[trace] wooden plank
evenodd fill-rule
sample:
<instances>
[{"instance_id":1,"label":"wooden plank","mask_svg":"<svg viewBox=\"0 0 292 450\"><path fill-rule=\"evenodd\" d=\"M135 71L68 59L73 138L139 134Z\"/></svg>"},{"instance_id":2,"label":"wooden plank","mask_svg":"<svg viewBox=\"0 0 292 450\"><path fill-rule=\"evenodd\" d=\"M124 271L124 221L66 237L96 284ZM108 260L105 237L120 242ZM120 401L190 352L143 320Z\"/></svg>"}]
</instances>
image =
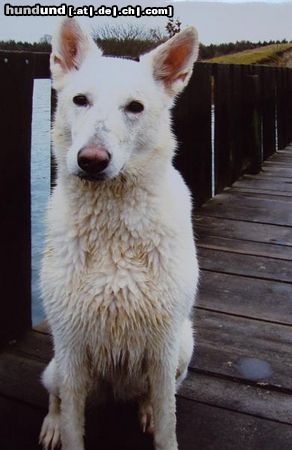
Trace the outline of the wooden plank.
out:
<instances>
[{"instance_id":1,"label":"wooden plank","mask_svg":"<svg viewBox=\"0 0 292 450\"><path fill-rule=\"evenodd\" d=\"M1 277L0 281L1 297L0 342L6 342L15 337L31 326L31 267L30 192L30 158L33 80L33 62L26 54L16 53L0 58L1 87L1 105L2 111L0 125L0 131L2 142L0 157L0 200L1 222Z\"/></svg>"},{"instance_id":2,"label":"wooden plank","mask_svg":"<svg viewBox=\"0 0 292 450\"><path fill-rule=\"evenodd\" d=\"M243 413L272 420L292 425L292 404L290 396L281 392L274 391L251 385L215 377L200 373L196 373L189 371L188 375L179 391L180 396L206 404L212 405L232 411L243 412Z\"/></svg>"},{"instance_id":3,"label":"wooden plank","mask_svg":"<svg viewBox=\"0 0 292 450\"><path fill-rule=\"evenodd\" d=\"M291 163L287 161L286 163L283 161L265 161L265 167L268 168L288 169L290 172L292 168L292 164Z\"/></svg>"},{"instance_id":4,"label":"wooden plank","mask_svg":"<svg viewBox=\"0 0 292 450\"><path fill-rule=\"evenodd\" d=\"M177 408L178 422L178 433L180 449L185 450L201 449L206 450L257 450L261 449L270 450L291 450L292 433L292 429L290 425L280 424L243 414L236 413L219 408L212 407L189 400L179 399Z\"/></svg>"},{"instance_id":5,"label":"wooden plank","mask_svg":"<svg viewBox=\"0 0 292 450\"><path fill-rule=\"evenodd\" d=\"M271 391L261 388L230 381L198 373L189 372L188 377L179 392L179 395L184 397L230 410L239 411L269 419L285 423L292 423L292 404L289 396L280 392ZM36 405L41 408L45 408L47 399L42 394L38 393L38 396L23 396L21 392L22 400L26 400L31 404ZM31 375L26 382L30 393L34 390L43 391L38 379L36 379L34 372L34 361L31 366ZM17 373L18 369L15 359L11 360L12 365ZM6 395L12 395L9 389Z\"/></svg>"},{"instance_id":6,"label":"wooden plank","mask_svg":"<svg viewBox=\"0 0 292 450\"><path fill-rule=\"evenodd\" d=\"M287 246L257 242L248 241L226 238L228 237L221 237L204 235L197 242L198 247L207 249L211 250L215 250L230 251L242 255L250 255L261 256L269 258L273 258L281 260L292 260L292 246Z\"/></svg>"},{"instance_id":7,"label":"wooden plank","mask_svg":"<svg viewBox=\"0 0 292 450\"><path fill-rule=\"evenodd\" d=\"M291 146L287 145L289 146L286 146L285 148L277 150L277 152L272 156L276 157L277 155L281 156L285 156L285 155L291 158L292 156ZM273 159L275 158L270 158Z\"/></svg>"},{"instance_id":8,"label":"wooden plank","mask_svg":"<svg viewBox=\"0 0 292 450\"><path fill-rule=\"evenodd\" d=\"M195 215L193 220L195 233L198 237L198 238L206 236L219 236L233 238L241 240L248 240L254 242L275 243L273 244L292 246L292 227L271 225L259 223L247 222L234 219L218 218L210 216Z\"/></svg>"},{"instance_id":9,"label":"wooden plank","mask_svg":"<svg viewBox=\"0 0 292 450\"><path fill-rule=\"evenodd\" d=\"M188 450L196 448L215 450L247 450L256 450L260 448L271 450L278 448L282 450L288 450L292 435L291 426L255 417L245 414L236 413L183 398L179 398L177 402L178 432L179 450ZM151 436L141 434L138 429L136 416L137 412L135 408L117 404L114 408L106 406L89 412L86 419L86 450L95 450L98 443L99 450L153 450L153 446ZM22 449L39 450L38 435L45 411L0 397L0 415L2 426L0 430L0 444L2 449L24 450ZM115 433L111 430L114 423Z\"/></svg>"},{"instance_id":10,"label":"wooden plank","mask_svg":"<svg viewBox=\"0 0 292 450\"><path fill-rule=\"evenodd\" d=\"M195 65L194 72L186 89L178 100L174 109L174 127L175 133L178 139L179 146L175 161L176 166L182 174L196 199L196 206L200 205L212 196L212 163L211 108L211 65L203 63L199 63Z\"/></svg>"},{"instance_id":11,"label":"wooden plank","mask_svg":"<svg viewBox=\"0 0 292 450\"><path fill-rule=\"evenodd\" d=\"M279 162L292 164L292 156L289 151L289 153L284 153L278 152L276 153L270 157L269 161L275 162Z\"/></svg>"},{"instance_id":12,"label":"wooden plank","mask_svg":"<svg viewBox=\"0 0 292 450\"><path fill-rule=\"evenodd\" d=\"M285 154L290 155L292 154L292 146L288 144L284 149L277 150L277 153L281 154Z\"/></svg>"},{"instance_id":13,"label":"wooden plank","mask_svg":"<svg viewBox=\"0 0 292 450\"><path fill-rule=\"evenodd\" d=\"M291 183L292 174L292 170L291 170L287 172L291 175L289 176L285 176L282 174L280 175L276 173L268 173L262 170L258 175L248 175L246 174L239 179L246 180L266 180L272 182L278 183L283 180L284 181L289 183L290 182Z\"/></svg>"},{"instance_id":14,"label":"wooden plank","mask_svg":"<svg viewBox=\"0 0 292 450\"><path fill-rule=\"evenodd\" d=\"M292 197L292 192L282 191L275 191L267 189L263 189L256 187L249 187L248 184L245 186L240 187L234 186L232 186L232 190L239 193L245 193L256 194L258 197L258 194L263 194L267 195L270 199L277 199L277 197L280 201L282 197L286 197L286 200L288 200L287 197Z\"/></svg>"},{"instance_id":15,"label":"wooden plank","mask_svg":"<svg viewBox=\"0 0 292 450\"><path fill-rule=\"evenodd\" d=\"M41 427L42 421L46 413L46 409L39 409L27 404L25 404L0 396L0 448L4 450L40 450L40 446L38 444L38 437Z\"/></svg>"},{"instance_id":16,"label":"wooden plank","mask_svg":"<svg viewBox=\"0 0 292 450\"><path fill-rule=\"evenodd\" d=\"M287 192L292 193L292 179L285 179L279 180L279 178L275 179L271 178L272 179L251 178L247 175L234 182L233 187L252 187L261 189L266 189L270 191Z\"/></svg>"},{"instance_id":17,"label":"wooden plank","mask_svg":"<svg viewBox=\"0 0 292 450\"><path fill-rule=\"evenodd\" d=\"M292 178L292 169L288 168L285 168L269 166L264 165L262 169L262 173L268 176L273 177L279 177Z\"/></svg>"},{"instance_id":18,"label":"wooden plank","mask_svg":"<svg viewBox=\"0 0 292 450\"><path fill-rule=\"evenodd\" d=\"M285 161L281 161L271 160L273 161L268 160L266 161L265 162L265 167L270 167L283 168L287 168L291 169L292 167L292 163L288 161L284 162Z\"/></svg>"},{"instance_id":19,"label":"wooden plank","mask_svg":"<svg viewBox=\"0 0 292 450\"><path fill-rule=\"evenodd\" d=\"M38 407L44 407L47 403L47 394L44 387L42 387L40 380L41 374L45 367L44 363L39 361L33 360L29 358L20 356L7 352L3 352L0 357L0 394L18 400L23 401Z\"/></svg>"},{"instance_id":20,"label":"wooden plank","mask_svg":"<svg viewBox=\"0 0 292 450\"><path fill-rule=\"evenodd\" d=\"M261 200L270 200L271 202L278 203L283 205L286 204L289 209L291 202L291 192L285 197L285 191L281 192L277 191L271 191L263 189L254 189L254 192L249 192L247 191L240 194L237 187L226 188L224 192L231 195L241 197L248 199L249 198ZM268 192L273 192L273 195L272 195ZM243 192L243 188L242 189Z\"/></svg>"},{"instance_id":21,"label":"wooden plank","mask_svg":"<svg viewBox=\"0 0 292 450\"><path fill-rule=\"evenodd\" d=\"M230 423L240 424L241 433L250 435L250 430L245 420L248 420L253 431L254 445L258 445L262 435L261 427L268 423L269 431L269 440L285 449L286 434L291 428L284 424L271 422L276 415L276 420L290 423L291 417L291 407L290 396L286 397L281 393L228 382L216 378L211 386L210 376L196 375L200 377L200 384L195 384L192 374L180 395L196 398L195 402L179 397L177 401L178 431L178 438L181 449L188 450L192 445L205 442L209 438L210 448L222 448L222 434L229 436L223 447L227 449L231 438L230 448L234 448L234 438L230 432ZM91 408L87 413L86 448L91 449L99 442L99 448L109 450L113 448L126 450L142 449L153 449L150 437L141 434L138 429L136 406L107 404L100 408ZM0 388L3 389L3 377L9 386L5 388L6 395L15 398L21 398L31 404L37 403L42 408L46 402L42 395L42 389L38 381L41 363L36 361L10 355L10 360L5 353L4 360L0 366ZM240 332L244 329L248 336L252 335L251 329L244 326L238 327L234 331L238 340L233 340L233 335L226 327L226 320L222 331L221 321L216 327L226 334L223 340L225 346L220 348L220 353L216 341L216 354L222 357L222 348L225 356L230 357L229 347L230 343L235 342L235 347L240 344ZM22 423L24 423L23 417L26 417L27 427L32 435L38 427L41 418L30 421L22 408ZM215 435L220 437L218 442L210 433L210 422L213 430L217 425L213 415L218 415L218 427L223 431ZM202 319L197 328L198 353L197 360L203 348L199 339L202 328ZM117 423L116 433L109 432L112 423ZM265 344L266 336L259 330L258 334ZM269 420L261 419L252 415L261 416L264 413ZM227 367L231 370L232 359L228 359ZM193 420L198 428L198 433L194 433ZM11 417L18 418L14 407ZM271 431L275 426L275 434L271 441ZM288 341L283 348L285 357L286 347L291 345ZM18 420L14 420L14 430L16 430ZM262 324L253 327L253 331L257 330ZM188 407L185 412L186 405L192 405L191 411ZM1 368L9 367L8 373ZM236 408L246 414L235 412ZM211 348L213 342L212 339L208 342ZM236 435L237 439L239 431L236 427ZM252 348L247 341L247 348ZM242 355L237 350L235 355ZM229 417L225 424L224 417ZM19 373L22 374L20 383ZM241 378L234 374L234 378ZM207 402L219 407L211 406ZM6 421L8 415L6 407ZM253 336L257 341L257 336Z\"/></svg>"},{"instance_id":22,"label":"wooden plank","mask_svg":"<svg viewBox=\"0 0 292 450\"><path fill-rule=\"evenodd\" d=\"M199 213L201 215L206 215L214 217L227 218L231 219L244 220L251 222L263 223L276 225L291 226L292 224L292 210L288 202L281 200L266 199L248 196L248 194L243 193L234 195L231 191L219 194L215 198L208 202L200 208Z\"/></svg>"},{"instance_id":23,"label":"wooden plank","mask_svg":"<svg viewBox=\"0 0 292 450\"><path fill-rule=\"evenodd\" d=\"M53 356L52 341L52 337L47 333L43 333L31 330L22 336L20 340L12 341L7 348L10 354L14 353L31 359L35 359L44 363L48 363Z\"/></svg>"},{"instance_id":24,"label":"wooden plank","mask_svg":"<svg viewBox=\"0 0 292 450\"><path fill-rule=\"evenodd\" d=\"M99 450L154 450L152 436L141 432L138 422L138 413L136 404L119 404L107 403L102 406L92 405L86 412L86 425L85 440L86 450L94 450L98 447ZM2 426L0 429L0 445L1 449L21 450L25 449L30 450L40 450L38 443L38 437L43 419L46 413L46 409L42 408L36 408L26 403L26 404L2 397L0 397L0 417ZM111 432L113 423L115 424L115 433Z\"/></svg>"},{"instance_id":25,"label":"wooden plank","mask_svg":"<svg viewBox=\"0 0 292 450\"><path fill-rule=\"evenodd\" d=\"M199 266L204 269L224 273L240 275L244 277L250 277L292 283L292 261L284 260L279 261L278 259L249 255L242 255L227 251L221 251L204 248L198 248ZM242 282L243 286L246 282L243 278Z\"/></svg>"},{"instance_id":26,"label":"wooden plank","mask_svg":"<svg viewBox=\"0 0 292 450\"><path fill-rule=\"evenodd\" d=\"M201 270L199 290L196 303L197 307L244 317L248 317L271 322L292 325L292 303L290 300L292 288L290 284L265 280L257 279L250 277L243 279L239 276L222 273Z\"/></svg>"},{"instance_id":27,"label":"wooden plank","mask_svg":"<svg viewBox=\"0 0 292 450\"><path fill-rule=\"evenodd\" d=\"M195 334L197 345L196 350L193 355L190 367L204 373L215 374L236 379L245 380L251 383L267 386L279 390L291 392L292 386L291 372L292 368L292 336L291 327L247 318L237 317L227 314L197 309L194 313Z\"/></svg>"}]
</instances>

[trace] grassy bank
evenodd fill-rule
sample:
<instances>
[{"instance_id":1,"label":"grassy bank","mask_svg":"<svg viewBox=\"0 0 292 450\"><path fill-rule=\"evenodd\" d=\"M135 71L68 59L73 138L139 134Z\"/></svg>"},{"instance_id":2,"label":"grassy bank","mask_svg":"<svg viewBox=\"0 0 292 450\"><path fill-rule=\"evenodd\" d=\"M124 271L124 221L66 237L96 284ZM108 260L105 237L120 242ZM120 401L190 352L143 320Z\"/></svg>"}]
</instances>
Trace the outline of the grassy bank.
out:
<instances>
[{"instance_id":1,"label":"grassy bank","mask_svg":"<svg viewBox=\"0 0 292 450\"><path fill-rule=\"evenodd\" d=\"M282 43L280 44L274 44L270 45L240 52L221 56L209 59L208 58L208 62L220 63L237 64L270 64L281 65L281 62L286 53L292 51L292 43Z\"/></svg>"}]
</instances>

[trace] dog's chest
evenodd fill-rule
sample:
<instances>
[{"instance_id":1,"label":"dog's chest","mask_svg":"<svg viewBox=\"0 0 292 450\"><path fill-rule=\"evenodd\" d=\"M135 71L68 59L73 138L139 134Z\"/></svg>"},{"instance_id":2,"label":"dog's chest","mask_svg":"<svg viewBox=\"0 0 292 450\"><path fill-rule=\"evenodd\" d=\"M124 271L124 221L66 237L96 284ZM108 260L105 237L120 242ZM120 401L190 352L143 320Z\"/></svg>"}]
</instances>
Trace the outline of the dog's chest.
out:
<instances>
[{"instance_id":1,"label":"dog's chest","mask_svg":"<svg viewBox=\"0 0 292 450\"><path fill-rule=\"evenodd\" d=\"M131 223L102 217L97 223L92 219L75 234L65 233L63 239L59 238L59 246L48 252L44 264L44 280L48 315L57 327L67 328L68 333L86 336L91 350L97 354L111 355L111 359L119 359L130 353L143 354L146 344L154 347L159 344L170 323L171 300L175 289L171 275L172 258L171 239L154 224L149 221L146 228L141 221L131 227Z\"/></svg>"}]
</instances>

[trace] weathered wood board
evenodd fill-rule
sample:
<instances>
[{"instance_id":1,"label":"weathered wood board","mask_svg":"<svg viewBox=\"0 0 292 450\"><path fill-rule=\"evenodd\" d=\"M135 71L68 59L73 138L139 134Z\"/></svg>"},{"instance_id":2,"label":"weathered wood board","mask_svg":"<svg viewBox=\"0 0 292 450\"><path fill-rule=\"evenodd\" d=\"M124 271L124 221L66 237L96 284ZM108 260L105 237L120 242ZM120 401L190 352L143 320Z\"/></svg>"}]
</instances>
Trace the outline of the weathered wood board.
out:
<instances>
[{"instance_id":1,"label":"weathered wood board","mask_svg":"<svg viewBox=\"0 0 292 450\"><path fill-rule=\"evenodd\" d=\"M190 450L255 450L263 449L268 450L291 450L292 432L291 426L271 421L253 417L245 414L235 413L222 408L216 408L203 404L199 404L190 400L178 401L178 433L181 449Z\"/></svg>"},{"instance_id":2,"label":"weathered wood board","mask_svg":"<svg viewBox=\"0 0 292 450\"><path fill-rule=\"evenodd\" d=\"M292 425L292 405L291 398L284 393L278 391L266 389L260 386L255 386L250 384L246 384L228 379L215 377L214 375L208 375L204 373L189 371L188 375L179 391L179 396L197 401L205 404L212 405L232 411L240 412Z\"/></svg>"},{"instance_id":3,"label":"weathered wood board","mask_svg":"<svg viewBox=\"0 0 292 450\"><path fill-rule=\"evenodd\" d=\"M256 383L264 383L271 388L292 391L292 361L291 357L292 337L292 327L248 318L238 317L228 314L201 310L197 309L194 313L195 333L197 345L191 364L191 368L206 372Z\"/></svg>"},{"instance_id":4,"label":"weathered wood board","mask_svg":"<svg viewBox=\"0 0 292 450\"><path fill-rule=\"evenodd\" d=\"M228 218L236 220L244 220L249 222L264 223L286 226L292 226L292 217L291 198L287 201L282 199L280 200L276 200L263 198L263 195L254 196L243 193L233 193L230 191L219 194L213 199L201 207L199 215L206 215L221 218Z\"/></svg>"},{"instance_id":5,"label":"weathered wood board","mask_svg":"<svg viewBox=\"0 0 292 450\"><path fill-rule=\"evenodd\" d=\"M240 275L243 277L250 277L292 283L292 261L284 260L279 261L278 259L249 255L243 255L227 251L220 251L212 249L203 248L199 248L199 263L201 268L217 272Z\"/></svg>"},{"instance_id":6,"label":"weathered wood board","mask_svg":"<svg viewBox=\"0 0 292 450\"><path fill-rule=\"evenodd\" d=\"M292 228L289 226L278 226L241 220L216 217L199 215L195 215L193 220L195 233L197 237L197 243L199 244L201 236L216 236L241 240L245 240L253 242L258 242L276 244L286 246L292 246Z\"/></svg>"},{"instance_id":7,"label":"weathered wood board","mask_svg":"<svg viewBox=\"0 0 292 450\"><path fill-rule=\"evenodd\" d=\"M262 190L276 191L280 193L283 192L292 192L292 178L282 178L280 181L279 178L275 179L267 177L256 177L250 178L245 176L234 183L234 187L254 187L258 188Z\"/></svg>"},{"instance_id":8,"label":"weathered wood board","mask_svg":"<svg viewBox=\"0 0 292 450\"><path fill-rule=\"evenodd\" d=\"M219 312L223 312L237 316L247 317L277 323L292 325L292 293L291 284L276 282L269 280L256 279L251 277L247 277L243 278L239 276L202 270L200 280L200 286L196 304L201 308Z\"/></svg>"},{"instance_id":9,"label":"weathered wood board","mask_svg":"<svg viewBox=\"0 0 292 450\"><path fill-rule=\"evenodd\" d=\"M239 254L245 255L249 255L262 256L270 258L289 260L292 260L292 247L288 246L273 244L236 239L232 239L227 237L220 236L214 236L202 235L198 242L198 247L212 250L216 250L229 251Z\"/></svg>"}]
</instances>

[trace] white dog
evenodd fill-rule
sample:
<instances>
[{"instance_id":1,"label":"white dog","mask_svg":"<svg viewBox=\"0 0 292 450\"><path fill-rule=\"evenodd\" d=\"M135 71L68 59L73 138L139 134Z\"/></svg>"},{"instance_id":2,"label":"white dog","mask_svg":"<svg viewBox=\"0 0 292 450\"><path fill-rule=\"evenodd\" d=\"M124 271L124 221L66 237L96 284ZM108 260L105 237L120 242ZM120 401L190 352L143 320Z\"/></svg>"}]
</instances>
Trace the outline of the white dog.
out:
<instances>
[{"instance_id":1,"label":"white dog","mask_svg":"<svg viewBox=\"0 0 292 450\"><path fill-rule=\"evenodd\" d=\"M111 383L115 398L138 398L139 414L143 430L154 431L155 450L177 450L175 406L175 388L186 375L193 348L193 336L190 316L197 286L198 270L191 221L191 195L182 178L172 165L176 144L171 128L170 112L175 96L187 85L198 51L198 40L195 28L188 28L146 55L139 62L118 58L103 57L94 42L74 19L64 19L54 37L51 64L53 84L58 93L58 102L53 131L54 150L58 165L58 180L49 205L47 245L43 260L41 281L46 315L53 334L55 356L43 374L43 381L50 394L49 410L42 427L40 439L44 447L54 449L61 441L63 450L83 450L84 412L86 396L93 384Z\"/></svg>"}]
</instances>

